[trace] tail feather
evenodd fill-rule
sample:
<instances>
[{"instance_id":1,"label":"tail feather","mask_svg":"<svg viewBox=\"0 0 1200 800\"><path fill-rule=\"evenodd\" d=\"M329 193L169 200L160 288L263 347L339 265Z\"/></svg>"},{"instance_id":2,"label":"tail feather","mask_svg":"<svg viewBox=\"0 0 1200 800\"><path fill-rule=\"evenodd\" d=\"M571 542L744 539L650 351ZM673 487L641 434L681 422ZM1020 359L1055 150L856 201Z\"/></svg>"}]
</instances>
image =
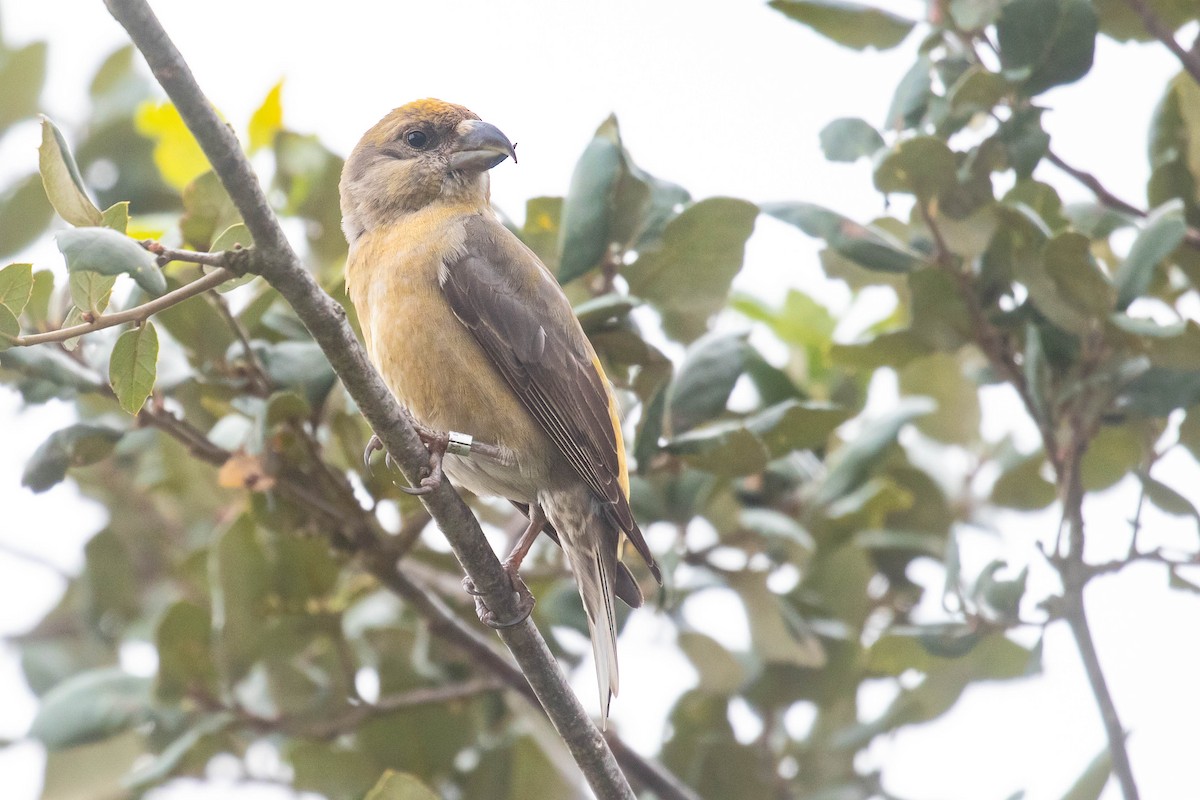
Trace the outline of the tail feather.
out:
<instances>
[{"instance_id":1,"label":"tail feather","mask_svg":"<svg viewBox=\"0 0 1200 800\"><path fill-rule=\"evenodd\" d=\"M606 727L611 697L619 692L615 598L617 575L617 548L618 532L602 515L589 508L582 514L563 514L562 505L549 501L542 504L558 531L563 549L568 557L586 613L595 660L602 715L602 726ZM594 506L589 497L587 505Z\"/></svg>"}]
</instances>

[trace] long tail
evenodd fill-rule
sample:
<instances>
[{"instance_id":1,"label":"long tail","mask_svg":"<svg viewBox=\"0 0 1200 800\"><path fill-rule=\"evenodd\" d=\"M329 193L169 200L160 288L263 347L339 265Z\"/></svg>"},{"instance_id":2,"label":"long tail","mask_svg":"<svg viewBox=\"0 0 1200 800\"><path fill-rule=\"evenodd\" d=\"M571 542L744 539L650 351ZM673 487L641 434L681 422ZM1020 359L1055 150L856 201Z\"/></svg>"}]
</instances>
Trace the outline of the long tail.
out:
<instances>
[{"instance_id":1,"label":"long tail","mask_svg":"<svg viewBox=\"0 0 1200 800\"><path fill-rule=\"evenodd\" d=\"M619 691L615 602L617 571L618 531L600 512L599 504L589 495L547 497L541 505L558 531L563 549L568 557L587 616L595 660L602 715L602 727L606 727L611 697Z\"/></svg>"}]
</instances>

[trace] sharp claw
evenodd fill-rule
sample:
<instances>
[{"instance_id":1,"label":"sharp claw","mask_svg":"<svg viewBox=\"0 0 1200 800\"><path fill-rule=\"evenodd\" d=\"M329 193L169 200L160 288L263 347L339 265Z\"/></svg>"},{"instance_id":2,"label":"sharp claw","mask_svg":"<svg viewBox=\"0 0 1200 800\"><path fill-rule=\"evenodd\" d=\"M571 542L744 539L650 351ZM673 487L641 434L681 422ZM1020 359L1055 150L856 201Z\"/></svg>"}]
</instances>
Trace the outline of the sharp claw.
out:
<instances>
[{"instance_id":1,"label":"sharp claw","mask_svg":"<svg viewBox=\"0 0 1200 800\"><path fill-rule=\"evenodd\" d=\"M370 475L372 470L371 465L371 455L378 450L385 449L379 437L373 434L369 440L364 450L363 457L365 467ZM385 453L385 465L390 459L390 454Z\"/></svg>"}]
</instances>

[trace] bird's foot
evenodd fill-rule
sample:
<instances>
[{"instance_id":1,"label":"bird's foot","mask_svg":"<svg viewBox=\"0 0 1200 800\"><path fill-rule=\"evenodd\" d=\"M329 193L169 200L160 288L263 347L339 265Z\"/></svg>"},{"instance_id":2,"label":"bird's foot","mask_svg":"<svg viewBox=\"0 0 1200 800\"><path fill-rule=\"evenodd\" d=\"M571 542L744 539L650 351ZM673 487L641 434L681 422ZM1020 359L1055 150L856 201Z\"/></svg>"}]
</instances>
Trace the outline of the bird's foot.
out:
<instances>
[{"instance_id":1,"label":"bird's foot","mask_svg":"<svg viewBox=\"0 0 1200 800\"><path fill-rule=\"evenodd\" d=\"M517 626L529 617L535 605L536 600L513 566L507 560L502 567L513 591L518 597L518 613L512 620L499 620L494 612L487 606L470 576L464 577L462 583L465 591L473 596L477 615L482 623L496 630Z\"/></svg>"},{"instance_id":2,"label":"bird's foot","mask_svg":"<svg viewBox=\"0 0 1200 800\"><path fill-rule=\"evenodd\" d=\"M451 440L448 433L436 431L418 425L416 429L419 436L429 452L429 471L416 487L397 486L402 491L411 495L426 495L436 490L441 484L444 476L443 467L443 459Z\"/></svg>"}]
</instances>

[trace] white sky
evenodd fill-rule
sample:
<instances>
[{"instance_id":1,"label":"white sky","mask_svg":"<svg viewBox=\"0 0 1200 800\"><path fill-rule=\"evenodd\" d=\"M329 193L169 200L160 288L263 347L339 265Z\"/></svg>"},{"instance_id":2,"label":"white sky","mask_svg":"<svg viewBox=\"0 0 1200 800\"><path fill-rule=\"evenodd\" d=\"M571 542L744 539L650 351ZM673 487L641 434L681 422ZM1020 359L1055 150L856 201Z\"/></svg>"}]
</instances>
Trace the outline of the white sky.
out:
<instances>
[{"instance_id":1,"label":"white sky","mask_svg":"<svg viewBox=\"0 0 1200 800\"><path fill-rule=\"evenodd\" d=\"M863 220L884 212L865 165L827 165L817 145L817 132L834 117L859 116L879 125L899 77L911 62L915 40L890 53L854 54L790 22L757 1L564 3L551 0L462 0L405 4L346 0L336 3L211 0L203 4L158 2L156 8L209 96L234 123L243 125L273 83L285 76L285 123L346 153L364 130L391 108L416 97L433 96L467 105L520 143L521 163L494 171L495 203L519 220L527 197L564 193L574 161L599 123L615 110L628 148L644 169L685 185L697 197L729 195L756 201L796 199L818 202ZM1045 675L1021 683L971 688L953 711L936 724L906 729L874 746L863 765L883 768L887 788L901 797L1000 800L1023 788L1030 800L1058 798L1104 742L1098 716L1067 631L1056 625L1046 637ZM1185 798L1200 795L1195 763L1195 720L1200 717L1200 645L1194 633L1200 598L1167 590L1164 571L1143 566L1097 582L1087 595L1098 647L1130 739L1134 768L1146 798ZM1135 204L1144 203L1146 122L1174 62L1158 48L1123 46L1101 39L1096 68L1082 83L1045 95L1055 148ZM71 573L80 568L82 543L103 524L102 511L83 502L69 483L37 496L19 487L21 465L48 434L70 420L68 409L53 405L21 413L15 394L0 388L0 504L6 520L0 543L37 555ZM82 119L87 82L102 56L126 40L99 0L4 1L4 36L11 42L51 39L51 84L45 97L50 113L68 129ZM615 725L640 749L652 751L660 737L659 721L692 678L691 668L672 649L666 624L645 610L634 617L622 643L623 693L613 706ZM814 242L776 222L760 220L739 287L769 297L794 284L843 310L848 294L820 278ZM54 603L63 584L53 571L0 553L0 634L23 631ZM997 554L1034 566L1033 592L1050 590L1030 544L1054 530L1053 517L1005 515L1005 543L979 533L966 536L968 566L980 566ZM1125 487L1088 503L1095 557L1118 554L1125 545L1134 495ZM0 738L23 736L34 709L11 651L0 651ZM0 751L0 785L11 800L37 797L43 756L36 745L25 743ZM11 132L0 149L0 174L35 167L37 129L29 123ZM1155 475L1196 500L1197 472L1187 459L1170 457ZM1196 526L1149 514L1147 535L1194 548ZM989 431L1020 427L1008 398L986 395ZM228 783L216 792L179 786L159 798L235 797ZM920 17L923 1L880 0L875 4ZM1066 200L1088 199L1086 192L1046 171ZM878 710L890 698L884 686L864 693L863 708ZM30 251L40 267L59 262L52 244ZM595 695L586 664L576 685L586 703ZM745 641L727 608L723 640ZM277 792L239 790L236 796L277 797ZM887 402L886 380L876 402Z\"/></svg>"}]
</instances>

